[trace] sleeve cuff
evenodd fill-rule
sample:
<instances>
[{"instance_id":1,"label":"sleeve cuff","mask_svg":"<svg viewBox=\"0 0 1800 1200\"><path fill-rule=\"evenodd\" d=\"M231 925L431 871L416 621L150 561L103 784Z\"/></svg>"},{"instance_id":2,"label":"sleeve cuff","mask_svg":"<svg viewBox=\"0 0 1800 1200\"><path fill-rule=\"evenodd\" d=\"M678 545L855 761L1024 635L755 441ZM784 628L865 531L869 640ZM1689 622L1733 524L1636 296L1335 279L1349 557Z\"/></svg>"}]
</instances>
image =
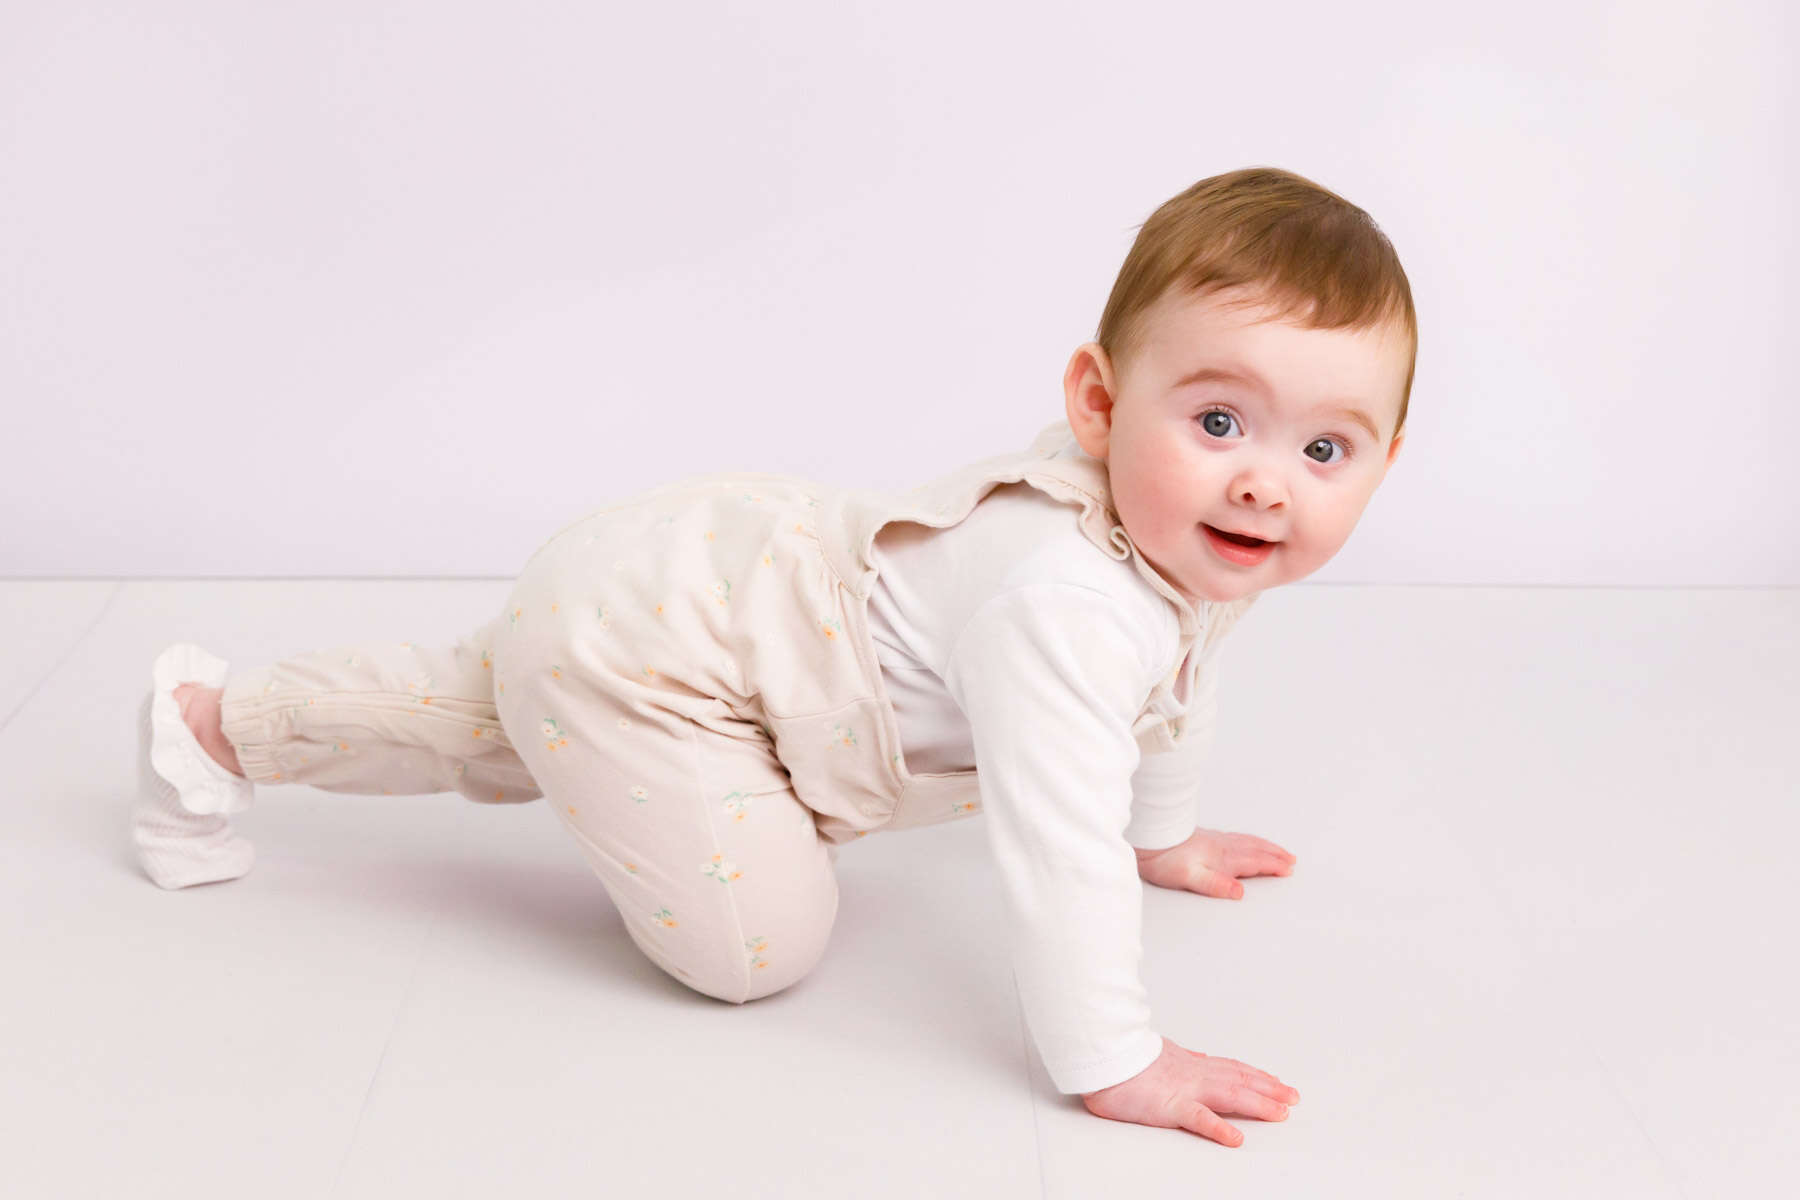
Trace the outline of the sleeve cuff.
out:
<instances>
[{"instance_id":1,"label":"sleeve cuff","mask_svg":"<svg viewBox=\"0 0 1800 1200\"><path fill-rule=\"evenodd\" d=\"M1159 850L1170 848L1184 841L1196 831L1197 823L1190 814L1177 820L1158 823L1133 821L1124 832L1124 838L1134 849Z\"/></svg>"},{"instance_id":2,"label":"sleeve cuff","mask_svg":"<svg viewBox=\"0 0 1800 1200\"><path fill-rule=\"evenodd\" d=\"M1085 1094L1115 1085L1133 1077L1151 1065L1161 1055L1162 1037L1152 1030L1144 1030L1135 1035L1128 1049L1099 1061L1072 1067L1066 1064L1046 1065L1054 1086L1062 1094Z\"/></svg>"}]
</instances>

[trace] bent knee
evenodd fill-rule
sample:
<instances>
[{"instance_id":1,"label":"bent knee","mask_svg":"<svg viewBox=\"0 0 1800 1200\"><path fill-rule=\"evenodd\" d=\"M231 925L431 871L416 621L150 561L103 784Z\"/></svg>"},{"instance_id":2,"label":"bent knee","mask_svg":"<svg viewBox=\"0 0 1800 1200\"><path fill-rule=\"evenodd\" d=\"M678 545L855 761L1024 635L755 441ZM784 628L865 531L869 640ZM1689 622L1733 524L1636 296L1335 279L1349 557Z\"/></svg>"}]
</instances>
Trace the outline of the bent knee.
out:
<instances>
[{"instance_id":1,"label":"bent knee","mask_svg":"<svg viewBox=\"0 0 1800 1200\"><path fill-rule=\"evenodd\" d=\"M773 945L759 958L752 958L747 965L747 980L741 999L734 1001L740 1005L784 991L800 982L809 975L822 959L829 939L828 935L819 939L818 945L784 958L776 957Z\"/></svg>"},{"instance_id":2,"label":"bent knee","mask_svg":"<svg viewBox=\"0 0 1800 1200\"><path fill-rule=\"evenodd\" d=\"M795 894L807 893L811 898L794 903L768 931L748 930L745 944L746 988L743 1003L788 989L808 976L825 956L834 930L839 904L839 887L830 860L819 847L828 843L816 843L812 888L797 888Z\"/></svg>"},{"instance_id":3,"label":"bent knee","mask_svg":"<svg viewBox=\"0 0 1800 1200\"><path fill-rule=\"evenodd\" d=\"M808 977L824 957L835 925L838 893L833 885L809 911L790 913L784 922L763 922L750 937L716 951L699 973L675 973L677 979L699 992L736 1004L743 1004L787 990Z\"/></svg>"}]
</instances>

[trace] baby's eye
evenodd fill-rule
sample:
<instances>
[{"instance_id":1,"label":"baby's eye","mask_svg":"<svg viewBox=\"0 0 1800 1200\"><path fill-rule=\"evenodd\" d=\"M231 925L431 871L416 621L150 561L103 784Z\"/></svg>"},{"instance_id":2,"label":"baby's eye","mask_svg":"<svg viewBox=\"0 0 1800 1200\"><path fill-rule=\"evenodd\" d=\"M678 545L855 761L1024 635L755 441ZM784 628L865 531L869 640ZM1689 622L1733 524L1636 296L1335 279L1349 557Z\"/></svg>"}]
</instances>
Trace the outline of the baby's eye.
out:
<instances>
[{"instance_id":1,"label":"baby's eye","mask_svg":"<svg viewBox=\"0 0 1800 1200\"><path fill-rule=\"evenodd\" d=\"M1223 437L1235 419L1231 414L1222 410L1210 410L1200 415L1199 420L1203 428L1210 434L1216 437ZM1219 427L1212 418L1217 418L1226 423L1223 429Z\"/></svg>"},{"instance_id":2,"label":"baby's eye","mask_svg":"<svg viewBox=\"0 0 1800 1200\"><path fill-rule=\"evenodd\" d=\"M1348 452L1336 439L1328 438L1320 438L1308 445L1306 452L1314 461L1328 465L1334 462L1339 461L1348 456ZM1344 451L1336 460L1329 457L1330 449L1336 447ZM1321 458L1312 453L1315 449L1324 447L1327 457Z\"/></svg>"}]
</instances>

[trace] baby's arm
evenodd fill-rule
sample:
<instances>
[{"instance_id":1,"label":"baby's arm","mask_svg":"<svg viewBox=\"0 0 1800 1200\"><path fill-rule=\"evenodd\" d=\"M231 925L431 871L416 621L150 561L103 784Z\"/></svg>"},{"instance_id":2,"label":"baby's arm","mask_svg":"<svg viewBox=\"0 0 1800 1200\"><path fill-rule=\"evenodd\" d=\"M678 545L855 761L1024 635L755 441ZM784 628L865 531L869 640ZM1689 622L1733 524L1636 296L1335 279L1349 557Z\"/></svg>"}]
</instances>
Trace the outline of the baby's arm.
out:
<instances>
[{"instance_id":1,"label":"baby's arm","mask_svg":"<svg viewBox=\"0 0 1800 1200\"><path fill-rule=\"evenodd\" d=\"M1217 645L1200 664L1181 737L1170 752L1144 755L1132 778L1132 816L1125 835L1134 848L1140 878L1155 885L1219 898L1242 899L1241 877L1289 874L1296 858L1283 848L1260 837L1197 827L1195 812L1203 764L1212 747L1216 725L1218 688Z\"/></svg>"},{"instance_id":2,"label":"baby's arm","mask_svg":"<svg viewBox=\"0 0 1800 1200\"><path fill-rule=\"evenodd\" d=\"M944 683L970 722L986 826L1001 879L1013 966L1027 1023L1052 1081L1061 1093L1084 1093L1118 1083L1144 1070L1160 1053L1162 1040L1151 1027L1146 991L1139 978L1142 892L1131 847L1122 836L1130 815L1130 779L1140 756L1130 727L1148 694L1152 651L1123 623L1114 598L1078 584L1049 582L1017 587L987 600L959 633L943 672Z\"/></svg>"},{"instance_id":3,"label":"baby's arm","mask_svg":"<svg viewBox=\"0 0 1800 1200\"><path fill-rule=\"evenodd\" d=\"M1143 755L1132 777L1131 818L1125 832L1126 840L1138 850L1140 859L1183 842L1197 828L1196 808L1201 771L1214 743L1217 707L1217 645L1197 665L1194 689L1176 746L1167 752Z\"/></svg>"},{"instance_id":4,"label":"baby's arm","mask_svg":"<svg viewBox=\"0 0 1800 1200\"><path fill-rule=\"evenodd\" d=\"M1232 1146L1243 1140L1220 1112L1280 1120L1299 1095L1273 1076L1232 1060L1191 1052L1154 1032L1138 966L1141 955L1141 887L1125 829L1131 818L1131 780L1140 758L1131 727L1149 692L1154 655L1121 620L1115 600L1101 592L1065 582L1020 586L986 601L960 633L944 670L945 685L970 721L988 831L1001 877L1015 979L1032 1038L1057 1091L1080 1094L1089 1111L1109 1119L1188 1130Z\"/></svg>"}]
</instances>

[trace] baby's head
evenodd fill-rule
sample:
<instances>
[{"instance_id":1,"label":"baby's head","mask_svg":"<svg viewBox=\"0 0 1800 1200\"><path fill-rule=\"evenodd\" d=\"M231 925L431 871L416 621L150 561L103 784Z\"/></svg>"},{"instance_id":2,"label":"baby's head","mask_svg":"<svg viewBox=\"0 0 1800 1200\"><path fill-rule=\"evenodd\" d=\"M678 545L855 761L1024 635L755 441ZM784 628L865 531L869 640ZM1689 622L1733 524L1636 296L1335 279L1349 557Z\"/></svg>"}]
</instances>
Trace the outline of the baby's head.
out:
<instances>
[{"instance_id":1,"label":"baby's head","mask_svg":"<svg viewBox=\"0 0 1800 1200\"><path fill-rule=\"evenodd\" d=\"M1252 168L1202 180L1164 204L1143 224L1112 289L1096 339L1076 349L1064 377L1068 418L1082 450L1106 463L1117 515L1141 553L1176 589L1193 600L1224 602L1306 577L1339 551L1400 450L1416 355L1417 327L1410 288L1392 245L1367 213L1306 179L1274 168ZM1208 531L1208 526L1275 543L1246 553Z\"/></svg>"}]
</instances>

